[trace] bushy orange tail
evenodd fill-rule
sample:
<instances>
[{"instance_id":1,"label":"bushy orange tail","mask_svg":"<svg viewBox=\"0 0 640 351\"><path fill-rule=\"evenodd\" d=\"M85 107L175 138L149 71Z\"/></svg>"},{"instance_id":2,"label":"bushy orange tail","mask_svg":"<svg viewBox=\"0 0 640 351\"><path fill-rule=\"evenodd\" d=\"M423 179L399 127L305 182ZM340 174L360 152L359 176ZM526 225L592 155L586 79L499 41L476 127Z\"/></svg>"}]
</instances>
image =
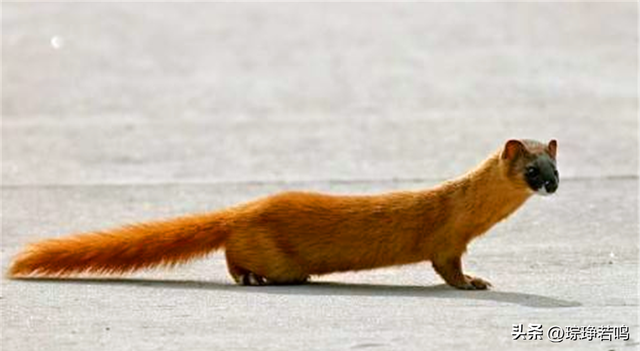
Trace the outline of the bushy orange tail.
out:
<instances>
[{"instance_id":1,"label":"bushy orange tail","mask_svg":"<svg viewBox=\"0 0 640 351\"><path fill-rule=\"evenodd\" d=\"M42 241L31 245L16 257L8 273L10 277L38 276L43 277L59 277L82 272L109 274L121 274L139 269L163 265L172 266L206 254L223 246L230 233L221 214L214 213L203 215L184 217L171 220L145 223L128 226L109 231L90 233Z\"/></svg>"}]
</instances>

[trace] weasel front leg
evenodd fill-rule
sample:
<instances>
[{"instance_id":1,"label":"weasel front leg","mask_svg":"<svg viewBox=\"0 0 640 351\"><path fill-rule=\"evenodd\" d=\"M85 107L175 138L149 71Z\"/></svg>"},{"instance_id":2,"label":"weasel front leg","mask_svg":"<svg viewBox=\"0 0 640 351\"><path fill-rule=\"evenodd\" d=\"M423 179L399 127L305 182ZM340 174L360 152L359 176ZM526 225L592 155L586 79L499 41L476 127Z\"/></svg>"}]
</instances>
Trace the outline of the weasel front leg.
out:
<instances>
[{"instance_id":1,"label":"weasel front leg","mask_svg":"<svg viewBox=\"0 0 640 351\"><path fill-rule=\"evenodd\" d=\"M459 289L468 290L483 290L492 286L489 282L480 278L467 275L462 272L461 256L457 257L451 257L443 259L435 259L432 263L435 270L449 285Z\"/></svg>"}]
</instances>

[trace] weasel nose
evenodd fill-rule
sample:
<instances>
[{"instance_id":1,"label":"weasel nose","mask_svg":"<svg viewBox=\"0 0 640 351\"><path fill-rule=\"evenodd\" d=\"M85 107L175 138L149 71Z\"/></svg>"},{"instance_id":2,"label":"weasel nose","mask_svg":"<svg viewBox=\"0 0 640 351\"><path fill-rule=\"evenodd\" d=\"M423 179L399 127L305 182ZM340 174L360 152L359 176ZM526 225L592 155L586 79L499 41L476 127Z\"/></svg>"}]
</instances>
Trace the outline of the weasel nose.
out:
<instances>
[{"instance_id":1,"label":"weasel nose","mask_svg":"<svg viewBox=\"0 0 640 351\"><path fill-rule=\"evenodd\" d=\"M544 186L545 188L548 193L553 193L557 190L558 186L558 183L554 181L548 180L544 182Z\"/></svg>"}]
</instances>

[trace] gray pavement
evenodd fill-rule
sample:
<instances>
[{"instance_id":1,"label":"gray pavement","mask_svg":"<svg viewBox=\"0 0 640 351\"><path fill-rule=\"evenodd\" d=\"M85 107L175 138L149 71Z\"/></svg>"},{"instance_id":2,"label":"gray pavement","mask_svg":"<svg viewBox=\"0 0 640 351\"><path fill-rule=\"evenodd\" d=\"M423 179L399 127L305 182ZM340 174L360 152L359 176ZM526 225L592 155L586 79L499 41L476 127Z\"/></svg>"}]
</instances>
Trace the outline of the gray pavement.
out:
<instances>
[{"instance_id":1,"label":"gray pavement","mask_svg":"<svg viewBox=\"0 0 640 351\"><path fill-rule=\"evenodd\" d=\"M427 187L468 170L510 137L558 138L561 185L557 196L531 199L518 213L472 244L465 260L467 270L493 282L493 291L461 292L445 287L428 264L325 276L306 286L245 288L232 285L220 253L174 270L151 270L120 278L62 281L13 281L2 278L2 350L426 350L566 349L581 350L635 350L640 348L638 313L638 237L637 4L603 3L330 4L31 4L3 3L2 16L2 270L22 245L35 240L126 223L216 209L289 188L342 193L366 193ZM586 341L512 340L512 325L568 326L629 326L630 341Z\"/></svg>"}]
</instances>

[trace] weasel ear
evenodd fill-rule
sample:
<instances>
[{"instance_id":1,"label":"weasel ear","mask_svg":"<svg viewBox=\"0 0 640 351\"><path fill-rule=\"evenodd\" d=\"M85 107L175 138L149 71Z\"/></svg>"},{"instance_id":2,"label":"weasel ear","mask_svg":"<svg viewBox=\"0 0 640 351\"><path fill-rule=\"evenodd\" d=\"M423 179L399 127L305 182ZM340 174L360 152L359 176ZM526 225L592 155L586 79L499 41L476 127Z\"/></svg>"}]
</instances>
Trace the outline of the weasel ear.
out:
<instances>
[{"instance_id":1,"label":"weasel ear","mask_svg":"<svg viewBox=\"0 0 640 351\"><path fill-rule=\"evenodd\" d=\"M556 158L557 148L557 141L554 139L552 139L548 144L548 149L549 153L552 157L554 159Z\"/></svg>"},{"instance_id":2,"label":"weasel ear","mask_svg":"<svg viewBox=\"0 0 640 351\"><path fill-rule=\"evenodd\" d=\"M512 159L522 152L525 148L525 146L522 142L518 140L513 139L507 141L502 152L501 157L503 159Z\"/></svg>"}]
</instances>

